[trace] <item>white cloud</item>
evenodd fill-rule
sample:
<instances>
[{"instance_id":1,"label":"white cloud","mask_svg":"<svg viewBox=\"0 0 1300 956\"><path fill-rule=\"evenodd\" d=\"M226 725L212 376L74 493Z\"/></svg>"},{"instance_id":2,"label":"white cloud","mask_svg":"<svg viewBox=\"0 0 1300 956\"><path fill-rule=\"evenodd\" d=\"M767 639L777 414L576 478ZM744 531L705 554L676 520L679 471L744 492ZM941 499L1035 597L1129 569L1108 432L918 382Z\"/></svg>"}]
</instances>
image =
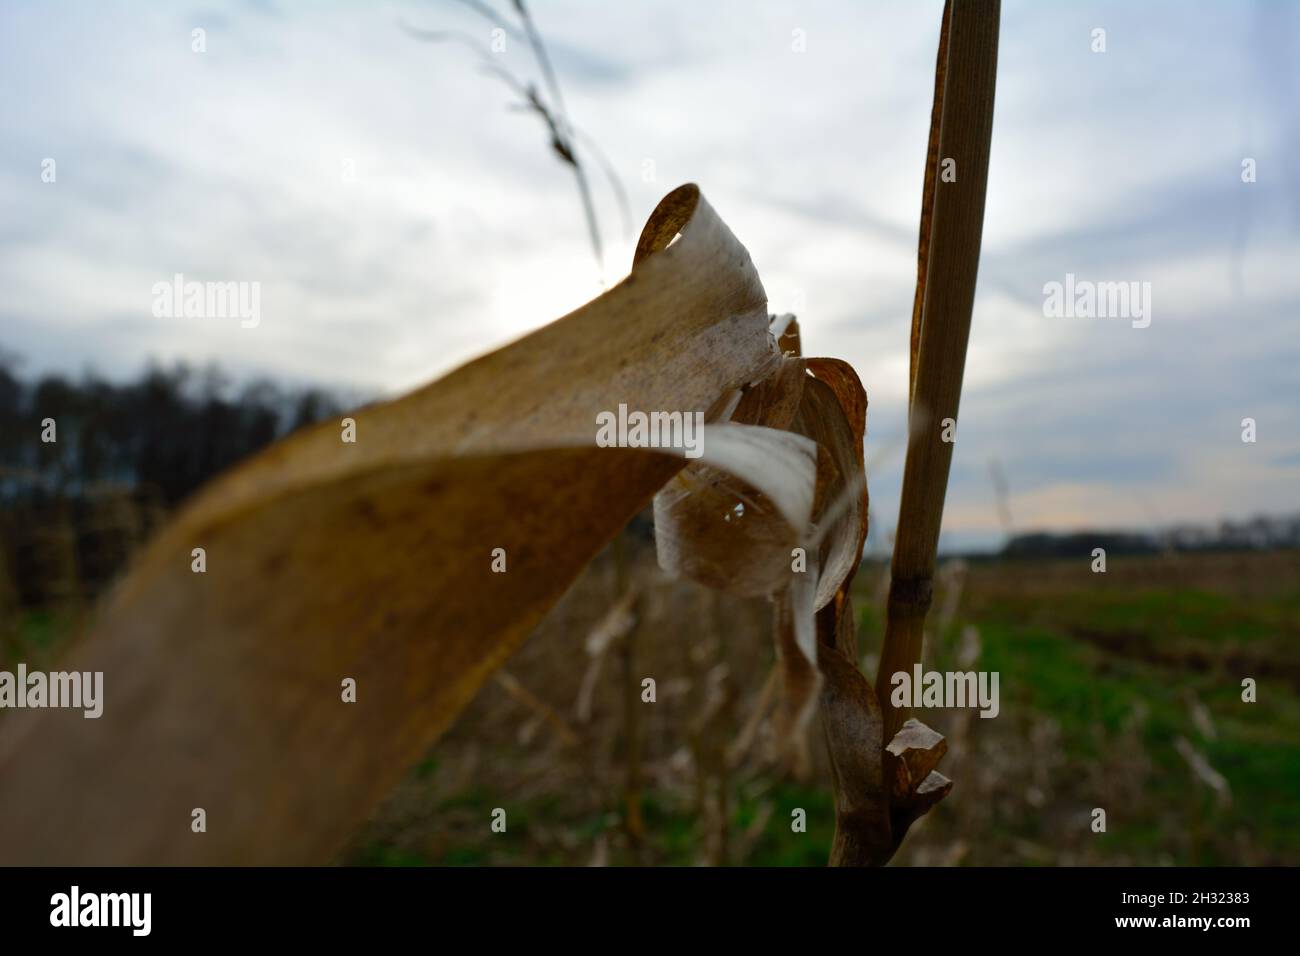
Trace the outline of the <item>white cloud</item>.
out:
<instances>
[{"instance_id":1,"label":"white cloud","mask_svg":"<svg viewBox=\"0 0 1300 956\"><path fill-rule=\"evenodd\" d=\"M599 288L570 172L548 152L544 129L460 46L415 42L397 24L462 29L486 41L486 24L458 4L283 5L221 11L123 3L5 7L0 13L0 81L20 94L0 101L0 194L10 212L0 226L3 344L41 366L132 374L147 357L179 358L389 393L413 386L582 304ZM1127 485L1162 501L1172 521L1236 507L1295 508L1295 467L1246 465L1206 444L1207 424L1260 408L1277 449L1296 450L1298 243L1281 184L1295 127L1264 68L1287 63L1285 38L1264 58L1253 18L1217 5L1198 5L1179 17L1115 2L1078 8L1006 3L984 256L945 534L989 534L988 456L1001 458L1020 515L1052 526L1135 521ZM916 232L940 4L744 2L593 5L570 0L535 4L576 122L598 140L627 187L636 226L669 188L693 179L753 254L775 309L800 308L807 348L853 361L871 394L869 446L903 434ZM148 315L150 285L179 271L201 278L261 280L265 288L264 324L250 332ZM1155 320L1147 331L1043 318L1041 285L1066 273L1153 282ZM631 251L599 171L592 172L606 240L606 280L626 272ZM900 455L873 477L873 509L893 524ZM511 43L498 62L521 74L536 75L525 47ZM1239 183L1239 155L1260 157L1261 183ZM1108 53L1087 51L1091 26L1108 28ZM58 158L58 184L39 183L42 157ZM208 28L208 53L190 52L189 30ZM793 29L805 30L807 53L790 49ZM1244 298L1232 289L1236 247Z\"/></svg>"}]
</instances>

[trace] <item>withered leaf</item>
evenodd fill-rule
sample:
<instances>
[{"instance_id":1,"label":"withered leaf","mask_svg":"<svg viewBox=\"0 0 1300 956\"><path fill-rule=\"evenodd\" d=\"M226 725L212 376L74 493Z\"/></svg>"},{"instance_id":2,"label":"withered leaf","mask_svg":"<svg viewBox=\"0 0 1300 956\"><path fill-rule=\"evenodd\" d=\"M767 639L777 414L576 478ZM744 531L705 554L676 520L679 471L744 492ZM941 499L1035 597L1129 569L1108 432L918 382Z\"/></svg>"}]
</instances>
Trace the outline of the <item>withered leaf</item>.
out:
<instances>
[{"instance_id":1,"label":"withered leaf","mask_svg":"<svg viewBox=\"0 0 1300 956\"><path fill-rule=\"evenodd\" d=\"M105 713L96 721L65 711L13 711L0 724L0 860L7 864L273 864L325 862L507 657L601 547L686 463L678 452L594 447L596 414L618 408L710 413L779 366L782 358L768 327L765 293L747 253L692 185L669 194L646 225L631 275L607 293L569 315L401 399L355 411L357 442L342 443L338 423L324 423L280 442L207 486L145 550L61 667L105 673ZM804 527L811 516L816 448L801 434L722 423L708 434L704 461L750 484L791 527ZM191 810L207 813L208 833L190 832ZM207 572L191 573L190 551L207 551ZM356 703L340 700L343 679L356 680ZM497 547L506 552L506 573L490 568Z\"/></svg>"}]
</instances>

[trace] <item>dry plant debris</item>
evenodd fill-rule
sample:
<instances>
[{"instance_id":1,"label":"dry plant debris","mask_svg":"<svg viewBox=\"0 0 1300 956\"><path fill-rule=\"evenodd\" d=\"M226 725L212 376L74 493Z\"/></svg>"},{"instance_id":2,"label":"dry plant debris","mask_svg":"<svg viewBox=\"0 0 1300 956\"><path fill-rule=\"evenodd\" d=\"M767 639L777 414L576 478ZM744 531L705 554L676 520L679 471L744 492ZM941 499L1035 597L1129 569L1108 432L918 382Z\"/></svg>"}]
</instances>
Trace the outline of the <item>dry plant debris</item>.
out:
<instances>
[{"instance_id":1,"label":"dry plant debris","mask_svg":"<svg viewBox=\"0 0 1300 956\"><path fill-rule=\"evenodd\" d=\"M783 655L790 712L806 714L817 689L814 611L833 600L856 563L865 527L865 486L847 505L840 499L860 478L865 396L848 366L783 354L769 326L765 295L748 255L693 185L666 196L646 225L630 277L588 305L404 398L354 411L357 442L345 444L332 421L293 435L213 482L151 543L73 651L70 667L113 674L113 706L97 721L70 721L50 712L16 712L0 729L0 766L26 768L3 776L6 813L0 831L4 862L135 863L298 863L330 860L355 827L490 677L589 561L658 491L664 564L740 593L770 592L791 615ZM596 414L619 405L707 413L709 424L703 456L689 463L673 449L599 448L594 441ZM192 840L187 823L195 806L203 806L221 839ZM340 681L356 680L357 703L340 705ZM190 553L205 547L207 573L191 573ZM792 572L791 552L808 548L807 573ZM747 503L742 520L719 523L740 499ZM507 573L490 568L496 548L505 549Z\"/></svg>"}]
</instances>

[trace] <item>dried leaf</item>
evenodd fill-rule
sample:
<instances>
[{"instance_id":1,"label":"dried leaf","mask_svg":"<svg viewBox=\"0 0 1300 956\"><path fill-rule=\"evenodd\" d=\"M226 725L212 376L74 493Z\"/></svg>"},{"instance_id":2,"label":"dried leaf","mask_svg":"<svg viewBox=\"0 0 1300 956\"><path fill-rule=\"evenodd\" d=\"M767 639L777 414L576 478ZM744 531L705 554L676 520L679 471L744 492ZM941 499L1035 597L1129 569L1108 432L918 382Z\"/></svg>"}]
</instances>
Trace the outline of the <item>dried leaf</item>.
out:
<instances>
[{"instance_id":1,"label":"dried leaf","mask_svg":"<svg viewBox=\"0 0 1300 956\"><path fill-rule=\"evenodd\" d=\"M821 671L825 678L820 697L821 712L833 769L836 797L836 835L830 857L830 865L860 865L885 862L892 852L890 804L881 758L882 715L871 684L854 663L834 647L823 643L819 649Z\"/></svg>"},{"instance_id":2,"label":"dried leaf","mask_svg":"<svg viewBox=\"0 0 1300 956\"><path fill-rule=\"evenodd\" d=\"M885 748L885 765L889 780L891 802L897 806L905 806L911 803L918 788L936 767L947 751L947 743L943 736L914 718L910 718Z\"/></svg>"},{"instance_id":3,"label":"dried leaf","mask_svg":"<svg viewBox=\"0 0 1300 956\"><path fill-rule=\"evenodd\" d=\"M508 656L594 555L686 462L662 450L594 448L595 416L624 404L633 409L714 413L726 397L775 370L782 359L769 332L765 295L748 255L692 185L670 193L645 226L632 274L610 292L563 318L405 398L355 411L357 443L341 443L339 425L328 422L284 440L211 484L152 542L64 666L105 673L105 715L96 721L54 710L14 711L0 725L0 863L154 864L301 863L326 861ZM782 432L724 424L706 438L706 459L742 471L785 519L806 520L815 454L808 439ZM210 832L197 839L188 826L195 807L206 809ZM207 573L190 573L190 553L206 548ZM356 703L339 699L343 679L356 680ZM506 552L507 573L490 570L495 547Z\"/></svg>"},{"instance_id":4,"label":"dried leaf","mask_svg":"<svg viewBox=\"0 0 1300 956\"><path fill-rule=\"evenodd\" d=\"M747 387L734 410L731 421L790 430L815 442L818 456L811 524L792 527L778 520L769 503L704 465L689 465L655 500L656 531L661 567L713 587L743 596L767 595L775 600L775 639L783 693L776 720L777 745L801 776L812 766L806 739L822 679L817 666L816 612L835 600L842 601L860 561L867 528L867 496L863 467L866 397L858 377L847 364L829 359L799 358L799 330L793 315L773 318L772 331L783 354L780 366L766 378ZM802 570L795 558L795 547L803 550Z\"/></svg>"},{"instance_id":5,"label":"dried leaf","mask_svg":"<svg viewBox=\"0 0 1300 956\"><path fill-rule=\"evenodd\" d=\"M846 363L828 359L809 359L808 368L815 375L805 383L802 401L793 428L812 439L825 451L833 468L820 468L818 498L822 505L817 511L816 526L810 538L820 543L819 565L821 569L816 596L816 609L824 608L842 587L846 588L860 563L867 532L868 500L863 465L863 446L865 430L866 395L858 377Z\"/></svg>"}]
</instances>

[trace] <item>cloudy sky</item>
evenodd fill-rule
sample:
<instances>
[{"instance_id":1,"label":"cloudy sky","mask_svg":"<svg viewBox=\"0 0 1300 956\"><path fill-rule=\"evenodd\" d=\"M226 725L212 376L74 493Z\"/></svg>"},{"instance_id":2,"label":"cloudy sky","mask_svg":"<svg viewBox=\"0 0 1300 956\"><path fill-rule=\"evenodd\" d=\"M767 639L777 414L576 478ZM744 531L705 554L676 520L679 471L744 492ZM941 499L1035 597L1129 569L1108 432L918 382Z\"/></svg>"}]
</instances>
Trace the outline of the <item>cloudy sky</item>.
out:
<instances>
[{"instance_id":1,"label":"cloudy sky","mask_svg":"<svg viewBox=\"0 0 1300 956\"><path fill-rule=\"evenodd\" d=\"M571 310L602 290L570 174L548 151L542 127L463 45L417 42L402 26L459 31L487 51L492 25L458 2L84 2L0 5L0 348L23 359L22 370L135 376L149 359L217 363L237 377L260 375L378 395L397 394ZM1005 474L1014 528L1146 527L1300 509L1300 2L1005 3L985 240L944 539L952 546L996 544L1002 537L991 470ZM532 0L575 123L598 144L629 194L631 233L603 180L595 184L607 244L604 282L614 283L630 266L630 241L661 195L694 180L754 257L774 311L798 310L807 351L852 361L868 388L874 548L883 548L897 513L917 221L941 2L753 2ZM154 317L152 285L179 272L192 279L260 281L262 322ZM1045 316L1043 286L1066 278L1151 283L1151 322ZM525 45L508 36L496 62L529 79L538 75ZM1244 417L1257 420L1257 442L1241 442ZM1243 159L1254 159L1256 182L1242 182ZM56 181L42 182L43 160L55 159ZM193 30L204 29L206 52L193 52Z\"/></svg>"}]
</instances>

